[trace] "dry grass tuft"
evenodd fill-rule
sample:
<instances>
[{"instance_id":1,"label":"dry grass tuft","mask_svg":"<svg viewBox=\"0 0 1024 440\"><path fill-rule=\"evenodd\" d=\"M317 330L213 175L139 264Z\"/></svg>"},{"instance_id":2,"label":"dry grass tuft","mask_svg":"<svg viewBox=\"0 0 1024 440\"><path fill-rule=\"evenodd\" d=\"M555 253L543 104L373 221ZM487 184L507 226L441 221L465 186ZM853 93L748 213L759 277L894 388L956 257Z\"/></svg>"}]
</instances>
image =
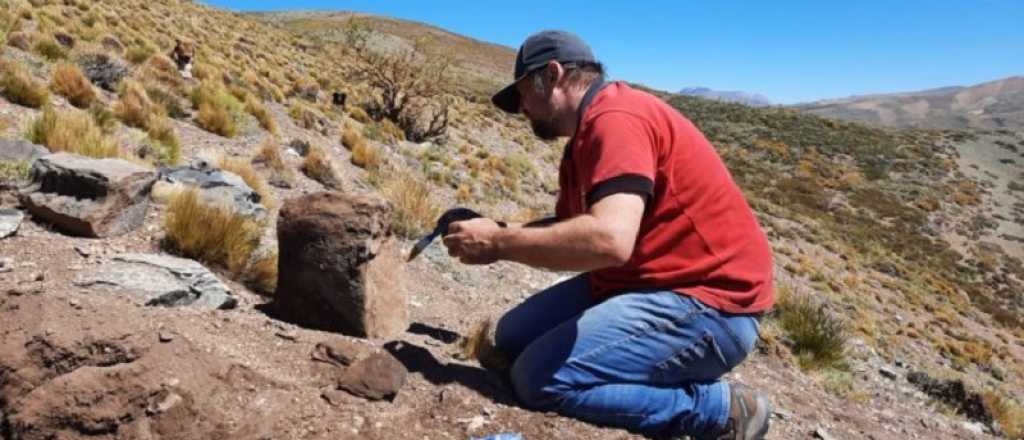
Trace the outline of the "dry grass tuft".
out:
<instances>
[{"instance_id":1,"label":"dry grass tuft","mask_svg":"<svg viewBox=\"0 0 1024 440\"><path fill-rule=\"evenodd\" d=\"M257 153L252 160L253 164L261 165L266 167L272 172L272 178L290 185L294 184L295 177L292 169L288 167L280 153L280 150L275 139L267 138L261 145Z\"/></svg>"},{"instance_id":2,"label":"dry grass tuft","mask_svg":"<svg viewBox=\"0 0 1024 440\"><path fill-rule=\"evenodd\" d=\"M0 188L5 184L16 183L27 181L30 175L31 165L28 161L0 161Z\"/></svg>"},{"instance_id":3,"label":"dry grass tuft","mask_svg":"<svg viewBox=\"0 0 1024 440\"><path fill-rule=\"evenodd\" d=\"M95 123L89 114L78 110L59 111L50 106L46 106L41 115L30 123L25 135L30 142L46 146L53 152L63 151L98 158L123 156L117 144L105 134Z\"/></svg>"},{"instance_id":4,"label":"dry grass tuft","mask_svg":"<svg viewBox=\"0 0 1024 440\"><path fill-rule=\"evenodd\" d=\"M261 199L261 203L268 208L273 204L273 194L265 179L253 168L251 161L243 159L220 156L217 161L218 168L235 174L241 177L249 187L259 195Z\"/></svg>"},{"instance_id":5,"label":"dry grass tuft","mask_svg":"<svg viewBox=\"0 0 1024 440\"><path fill-rule=\"evenodd\" d=\"M1024 440L1024 407L1012 400L990 391L983 393L983 402L992 415L993 420L997 423L1009 440Z\"/></svg>"},{"instance_id":6,"label":"dry grass tuft","mask_svg":"<svg viewBox=\"0 0 1024 440\"><path fill-rule=\"evenodd\" d=\"M21 65L10 62L0 64L0 88L4 97L13 103L24 106L34 108L40 108L48 102L48 93L45 87L41 84L33 79L30 73Z\"/></svg>"},{"instance_id":7,"label":"dry grass tuft","mask_svg":"<svg viewBox=\"0 0 1024 440\"><path fill-rule=\"evenodd\" d=\"M262 127L270 133L275 135L277 132L277 126L276 124L263 102L253 95L249 95L246 100L245 107L245 111L255 117Z\"/></svg>"},{"instance_id":8,"label":"dry grass tuft","mask_svg":"<svg viewBox=\"0 0 1024 440\"><path fill-rule=\"evenodd\" d=\"M397 235L407 238L418 238L433 228L437 219L442 212L433 196L434 188L416 178L415 174L407 172L391 173L391 177L385 180L382 190L383 196L391 202L393 207L392 216L392 229ZM381 173L383 169L378 169L375 173Z\"/></svg>"},{"instance_id":9,"label":"dry grass tuft","mask_svg":"<svg viewBox=\"0 0 1024 440\"><path fill-rule=\"evenodd\" d=\"M148 122L147 135L158 144L158 153L157 162L163 165L175 165L179 163L181 158L181 145L172 121L168 117L160 115L153 115Z\"/></svg>"},{"instance_id":10,"label":"dry grass tuft","mask_svg":"<svg viewBox=\"0 0 1024 440\"><path fill-rule=\"evenodd\" d=\"M240 102L221 85L213 81L205 81L198 87L194 89L191 97L193 105L199 112L196 121L200 127L210 132L226 137L234 137L238 132L238 121L240 117L242 107Z\"/></svg>"},{"instance_id":11,"label":"dry grass tuft","mask_svg":"<svg viewBox=\"0 0 1024 440\"><path fill-rule=\"evenodd\" d=\"M259 258L252 262L247 271L246 283L249 287L262 294L273 294L276 289L278 277L278 253L274 252L269 255Z\"/></svg>"},{"instance_id":12,"label":"dry grass tuft","mask_svg":"<svg viewBox=\"0 0 1024 440\"><path fill-rule=\"evenodd\" d=\"M351 163L362 168L370 170L376 169L380 167L384 160L383 154L379 147L366 142L362 142L352 149L352 153L350 159Z\"/></svg>"},{"instance_id":13,"label":"dry grass tuft","mask_svg":"<svg viewBox=\"0 0 1024 440\"><path fill-rule=\"evenodd\" d=\"M304 129L311 130L316 128L319 117L315 111L307 105L301 102L293 101L289 108L289 114L296 123Z\"/></svg>"},{"instance_id":14,"label":"dry grass tuft","mask_svg":"<svg viewBox=\"0 0 1024 440\"><path fill-rule=\"evenodd\" d=\"M236 136L238 132L237 125L231 115L221 107L205 102L199 105L199 112L196 119L197 124L202 128L210 132L229 138Z\"/></svg>"},{"instance_id":15,"label":"dry grass tuft","mask_svg":"<svg viewBox=\"0 0 1024 440\"><path fill-rule=\"evenodd\" d=\"M71 105L80 108L87 108L96 100L96 93L91 83L76 65L65 63L59 63L54 68L51 79L50 87L52 91L66 98Z\"/></svg>"},{"instance_id":16,"label":"dry grass tuft","mask_svg":"<svg viewBox=\"0 0 1024 440\"><path fill-rule=\"evenodd\" d=\"M460 353L464 359L476 359L484 368L494 371L505 371L512 367L512 363L508 357L497 348L494 339L494 325L491 320L485 319L477 324L467 337L462 338L459 342Z\"/></svg>"},{"instance_id":17,"label":"dry grass tuft","mask_svg":"<svg viewBox=\"0 0 1024 440\"><path fill-rule=\"evenodd\" d=\"M237 276L243 274L249 262L251 256L258 244L262 225L254 219L240 215L226 207L216 206L202 201L197 190L188 188L171 196L164 224L166 235L164 241L164 246L181 255L199 260L205 263L224 267Z\"/></svg>"},{"instance_id":18,"label":"dry grass tuft","mask_svg":"<svg viewBox=\"0 0 1024 440\"><path fill-rule=\"evenodd\" d=\"M365 144L366 140L358 130L353 125L346 124L345 128L343 132L341 141L343 146L351 151L361 144Z\"/></svg>"},{"instance_id":19,"label":"dry grass tuft","mask_svg":"<svg viewBox=\"0 0 1024 440\"><path fill-rule=\"evenodd\" d=\"M32 40L28 33L18 31L10 32L7 36L7 45L13 47L17 48L21 50L26 51L30 50L32 45Z\"/></svg>"},{"instance_id":20,"label":"dry grass tuft","mask_svg":"<svg viewBox=\"0 0 1024 440\"><path fill-rule=\"evenodd\" d=\"M143 86L138 81L126 80L121 83L118 101L114 103L113 110L115 116L125 124L132 127L143 129L147 129L154 115L158 115L162 116L163 109L152 102Z\"/></svg>"},{"instance_id":21,"label":"dry grass tuft","mask_svg":"<svg viewBox=\"0 0 1024 440\"><path fill-rule=\"evenodd\" d=\"M302 165L302 170L306 175L322 184L327 188L336 190L341 188L341 183L333 162L322 147L312 145Z\"/></svg>"},{"instance_id":22,"label":"dry grass tuft","mask_svg":"<svg viewBox=\"0 0 1024 440\"><path fill-rule=\"evenodd\" d=\"M56 61L64 59L67 57L67 50L60 44L56 41L50 38L44 38L35 43L34 51L50 61Z\"/></svg>"}]
</instances>

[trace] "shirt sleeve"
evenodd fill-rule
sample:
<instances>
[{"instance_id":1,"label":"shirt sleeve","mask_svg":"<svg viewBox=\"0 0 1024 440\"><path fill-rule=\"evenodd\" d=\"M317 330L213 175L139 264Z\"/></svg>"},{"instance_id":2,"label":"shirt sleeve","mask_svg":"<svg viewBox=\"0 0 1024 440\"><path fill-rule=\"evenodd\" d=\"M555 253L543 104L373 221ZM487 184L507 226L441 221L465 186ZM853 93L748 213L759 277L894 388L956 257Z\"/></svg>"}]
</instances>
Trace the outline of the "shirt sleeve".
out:
<instances>
[{"instance_id":1,"label":"shirt sleeve","mask_svg":"<svg viewBox=\"0 0 1024 440\"><path fill-rule=\"evenodd\" d=\"M655 137L648 124L639 117L630 113L615 111L601 114L596 117L587 131L580 157L585 172L583 182L586 206L592 206L603 198L616 193L635 193L643 196L648 204L653 196L656 168Z\"/></svg>"}]
</instances>

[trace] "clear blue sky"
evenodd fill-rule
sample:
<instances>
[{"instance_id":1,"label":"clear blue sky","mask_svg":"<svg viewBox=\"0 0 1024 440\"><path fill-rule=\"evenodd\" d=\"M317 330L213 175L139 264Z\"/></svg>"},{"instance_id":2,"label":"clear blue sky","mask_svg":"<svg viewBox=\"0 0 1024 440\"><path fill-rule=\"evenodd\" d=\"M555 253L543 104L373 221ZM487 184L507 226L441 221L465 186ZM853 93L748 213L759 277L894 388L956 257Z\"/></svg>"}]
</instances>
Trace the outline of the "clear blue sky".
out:
<instances>
[{"instance_id":1,"label":"clear blue sky","mask_svg":"<svg viewBox=\"0 0 1024 440\"><path fill-rule=\"evenodd\" d=\"M529 33L544 29L563 29L577 33L588 41L613 78L634 81L665 90L696 86L761 93L781 104L860 94L908 91L952 85L966 85L1024 74L1024 0L776 1L560 1L556 0L505 2L327 0L205 0L206 4L240 11L300 9L319 9L359 11L429 23L457 33L516 48Z\"/></svg>"}]
</instances>

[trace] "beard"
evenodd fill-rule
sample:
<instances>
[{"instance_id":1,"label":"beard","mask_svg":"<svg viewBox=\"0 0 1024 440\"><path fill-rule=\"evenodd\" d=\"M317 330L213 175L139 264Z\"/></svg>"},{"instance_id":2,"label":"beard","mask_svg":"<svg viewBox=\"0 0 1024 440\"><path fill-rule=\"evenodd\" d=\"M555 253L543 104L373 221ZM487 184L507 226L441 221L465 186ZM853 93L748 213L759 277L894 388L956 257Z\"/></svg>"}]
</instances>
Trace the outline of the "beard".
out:
<instances>
[{"instance_id":1,"label":"beard","mask_svg":"<svg viewBox=\"0 0 1024 440\"><path fill-rule=\"evenodd\" d=\"M553 140L559 138L555 122L551 119L531 119L531 128L535 135L541 139L547 141Z\"/></svg>"}]
</instances>

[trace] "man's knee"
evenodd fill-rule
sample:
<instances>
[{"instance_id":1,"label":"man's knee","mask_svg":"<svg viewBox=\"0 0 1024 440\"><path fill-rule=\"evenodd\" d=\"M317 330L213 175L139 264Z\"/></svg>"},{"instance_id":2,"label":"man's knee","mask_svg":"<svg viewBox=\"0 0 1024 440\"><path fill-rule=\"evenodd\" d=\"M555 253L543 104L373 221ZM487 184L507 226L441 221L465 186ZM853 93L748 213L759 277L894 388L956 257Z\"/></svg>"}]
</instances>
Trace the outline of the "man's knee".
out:
<instances>
[{"instance_id":1,"label":"man's knee","mask_svg":"<svg viewBox=\"0 0 1024 440\"><path fill-rule=\"evenodd\" d=\"M555 373L544 371L536 365L531 365L527 359L520 359L515 362L510 373L510 377L513 389L520 402L525 406L532 409L546 411L557 409L558 405L566 398L571 391L570 387L558 380Z\"/></svg>"}]
</instances>

